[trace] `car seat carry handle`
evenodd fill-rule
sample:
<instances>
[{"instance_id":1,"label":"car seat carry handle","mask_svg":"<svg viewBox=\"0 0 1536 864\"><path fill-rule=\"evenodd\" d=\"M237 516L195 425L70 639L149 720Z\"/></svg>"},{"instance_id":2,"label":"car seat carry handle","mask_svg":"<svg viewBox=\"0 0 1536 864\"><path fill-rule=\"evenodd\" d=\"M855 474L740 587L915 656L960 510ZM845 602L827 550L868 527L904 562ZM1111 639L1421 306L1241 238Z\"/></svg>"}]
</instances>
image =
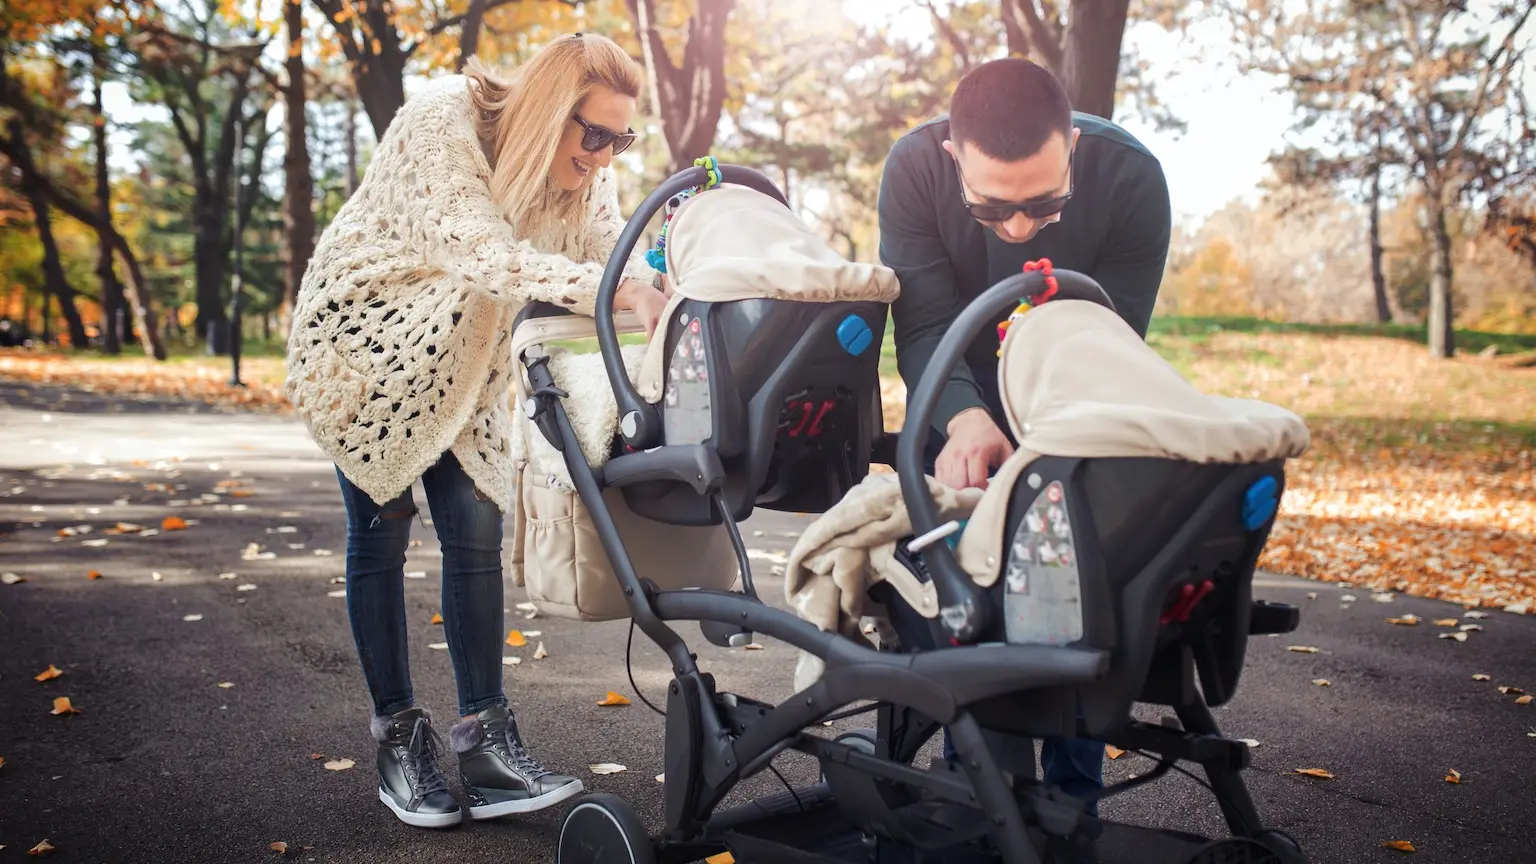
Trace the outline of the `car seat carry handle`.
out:
<instances>
[{"instance_id":1,"label":"car seat carry handle","mask_svg":"<svg viewBox=\"0 0 1536 864\"><path fill-rule=\"evenodd\" d=\"M621 422L620 431L629 447L639 450L660 444L661 423L656 408L641 397L628 376L620 350L613 312L613 305L617 290L632 251L641 238L653 216L661 210L673 196L688 189L706 185L711 178L708 168L695 166L679 172L656 187L642 202L626 224L609 258L599 285L594 315L599 346L610 385L615 396ZM717 165L721 182L745 186L770 196L787 205L785 197L768 177L753 169L734 165Z\"/></svg>"},{"instance_id":2,"label":"car seat carry handle","mask_svg":"<svg viewBox=\"0 0 1536 864\"><path fill-rule=\"evenodd\" d=\"M968 304L945 334L918 383L909 396L906 417L896 445L897 475L915 536L926 536L940 527L938 513L925 482L923 456L932 425L932 417L951 372L981 330L995 326L997 320L1018 307L1021 298L1037 297L1047 288L1047 275L1037 270L1009 276ZM949 543L931 543L917 552L932 576L939 602L941 623L955 645L971 644L986 630L991 612L982 589L962 570ZM1112 301L1094 280L1074 271L1056 270L1053 275L1058 287L1050 300L1087 300L1114 309Z\"/></svg>"}]
</instances>

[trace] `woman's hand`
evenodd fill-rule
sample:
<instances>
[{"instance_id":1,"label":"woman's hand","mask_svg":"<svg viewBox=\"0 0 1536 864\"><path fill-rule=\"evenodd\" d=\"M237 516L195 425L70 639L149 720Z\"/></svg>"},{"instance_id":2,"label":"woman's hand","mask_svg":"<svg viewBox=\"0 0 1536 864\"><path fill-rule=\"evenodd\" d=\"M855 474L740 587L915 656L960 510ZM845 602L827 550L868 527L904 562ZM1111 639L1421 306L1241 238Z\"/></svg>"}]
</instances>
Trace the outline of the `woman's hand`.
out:
<instances>
[{"instance_id":1,"label":"woman's hand","mask_svg":"<svg viewBox=\"0 0 1536 864\"><path fill-rule=\"evenodd\" d=\"M668 298L650 284L634 280L625 279L620 285L615 296L616 307L631 310L641 319L648 337L653 335L667 306Z\"/></svg>"}]
</instances>

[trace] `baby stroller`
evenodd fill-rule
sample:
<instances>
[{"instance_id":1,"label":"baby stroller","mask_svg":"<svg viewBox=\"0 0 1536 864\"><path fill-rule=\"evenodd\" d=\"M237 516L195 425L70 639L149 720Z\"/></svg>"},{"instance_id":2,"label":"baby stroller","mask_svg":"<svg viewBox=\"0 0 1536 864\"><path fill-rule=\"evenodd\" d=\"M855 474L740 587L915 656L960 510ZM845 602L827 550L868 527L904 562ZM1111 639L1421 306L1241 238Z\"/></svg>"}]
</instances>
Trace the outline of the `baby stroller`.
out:
<instances>
[{"instance_id":1,"label":"baby stroller","mask_svg":"<svg viewBox=\"0 0 1536 864\"><path fill-rule=\"evenodd\" d=\"M1249 635L1290 632L1299 621L1296 607L1253 601L1250 583L1283 490L1284 457L1246 459L1242 448L1204 463L1172 458L1031 455L994 481L956 544L957 523L941 524L923 474L921 455L941 385L973 336L1046 287L1043 273L1018 274L999 283L963 310L911 398L894 460L880 424L878 357L886 316L884 304L826 296L699 299L686 282L696 272L727 273L736 254L746 281L774 278L745 252L754 242L777 248L751 221L786 205L772 182L751 169L722 165L716 178L701 166L676 174L645 199L620 237L601 284L595 328L621 431L604 465L594 470L574 431L546 351L513 338L526 378L525 416L563 456L574 490L588 510L634 624L667 653L674 675L665 697L665 826L654 837L624 800L604 793L579 798L565 817L558 844L558 864L643 864L696 861L728 851L736 862L1006 862L1022 864L1080 861L1081 838L1135 831L1136 861L1305 863L1306 857L1287 835L1264 827L1240 777L1250 758L1246 744L1221 736L1209 710L1234 694ZM737 524L758 507L815 513L828 510L866 477L871 461L894 462L913 529L899 556L915 581L931 587L939 607L924 615L941 648L923 651L879 651L759 601ZM1081 736L1157 757L1153 771L1104 789L1101 798L1153 782L1186 760L1202 767L1232 835L1221 839L1107 824L1084 814L1083 802L1036 782L1029 738ZM735 244L699 257L707 263L671 270L678 293L638 375L649 400L630 378L610 309L625 261L650 220L674 195L718 179L725 185L684 202L670 230L669 265L687 256L686 220L741 218ZM661 525L723 526L734 550L744 590L663 588L632 564L610 505L619 500L634 514ZM726 692L699 665L674 624L698 621L705 639L722 647L742 646L761 633L819 658L825 672L779 706ZM1009 595L1024 533L1042 495L1065 511L1075 542L1071 586L1057 581L1024 616ZM718 807L731 790L789 749L814 756L823 770L818 784L725 810ZM1090 278L1058 271L1053 306L1106 311L1111 302ZM825 720L873 709L876 728L830 738L817 734ZM943 728L950 736L955 757L915 766L919 751ZM1175 717L1156 725L1131 719L1133 701L1171 707ZM521 312L519 325L569 313L535 303ZM988 579L961 567L975 557ZM1206 429L1206 443L1234 443Z\"/></svg>"}]
</instances>

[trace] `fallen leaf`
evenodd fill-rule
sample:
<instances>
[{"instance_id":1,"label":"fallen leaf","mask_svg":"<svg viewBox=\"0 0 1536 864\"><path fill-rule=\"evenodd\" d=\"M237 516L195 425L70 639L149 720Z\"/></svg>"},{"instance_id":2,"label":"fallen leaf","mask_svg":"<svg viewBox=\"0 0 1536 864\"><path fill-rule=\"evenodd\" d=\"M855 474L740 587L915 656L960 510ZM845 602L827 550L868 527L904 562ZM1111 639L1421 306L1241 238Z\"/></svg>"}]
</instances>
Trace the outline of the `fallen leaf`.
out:
<instances>
[{"instance_id":1,"label":"fallen leaf","mask_svg":"<svg viewBox=\"0 0 1536 864\"><path fill-rule=\"evenodd\" d=\"M1313 679L1311 683L1316 686L1325 687L1331 686L1331 682L1329 679L1320 678L1316 679Z\"/></svg>"},{"instance_id":2,"label":"fallen leaf","mask_svg":"<svg viewBox=\"0 0 1536 864\"><path fill-rule=\"evenodd\" d=\"M1484 619L1488 617L1488 613L1481 611L1474 611L1466 611L1463 616L1464 618L1479 619Z\"/></svg>"},{"instance_id":3,"label":"fallen leaf","mask_svg":"<svg viewBox=\"0 0 1536 864\"><path fill-rule=\"evenodd\" d=\"M324 557L333 555L333 551L326 549L316 549L311 551L313 555L319 557Z\"/></svg>"},{"instance_id":4,"label":"fallen leaf","mask_svg":"<svg viewBox=\"0 0 1536 864\"><path fill-rule=\"evenodd\" d=\"M245 583L238 586L236 590L240 592L245 592L257 590L258 586L251 583Z\"/></svg>"},{"instance_id":5,"label":"fallen leaf","mask_svg":"<svg viewBox=\"0 0 1536 864\"><path fill-rule=\"evenodd\" d=\"M529 602L517 603L515 607L516 608L521 611L528 612L538 612L538 607L533 603Z\"/></svg>"},{"instance_id":6,"label":"fallen leaf","mask_svg":"<svg viewBox=\"0 0 1536 864\"><path fill-rule=\"evenodd\" d=\"M1420 623L1423 620L1412 614L1386 619L1390 623L1396 625L1412 626Z\"/></svg>"},{"instance_id":7,"label":"fallen leaf","mask_svg":"<svg viewBox=\"0 0 1536 864\"><path fill-rule=\"evenodd\" d=\"M1433 622L1435 626L1444 627L1454 627L1458 625L1460 619L1452 618L1444 618L1442 619L1437 619Z\"/></svg>"},{"instance_id":8,"label":"fallen leaf","mask_svg":"<svg viewBox=\"0 0 1536 864\"><path fill-rule=\"evenodd\" d=\"M434 650L446 650L449 645L445 642L438 642L436 643L429 643L427 647Z\"/></svg>"},{"instance_id":9,"label":"fallen leaf","mask_svg":"<svg viewBox=\"0 0 1536 864\"><path fill-rule=\"evenodd\" d=\"M5 763L5 759L2 757L0 757L0 767L3 767Z\"/></svg>"},{"instance_id":10,"label":"fallen leaf","mask_svg":"<svg viewBox=\"0 0 1536 864\"><path fill-rule=\"evenodd\" d=\"M1382 841L1382 847L1408 853L1414 852L1417 850L1410 841L1402 840Z\"/></svg>"},{"instance_id":11,"label":"fallen leaf","mask_svg":"<svg viewBox=\"0 0 1536 864\"><path fill-rule=\"evenodd\" d=\"M325 758L324 754L318 753L311 753L310 756L311 760L319 760Z\"/></svg>"},{"instance_id":12,"label":"fallen leaf","mask_svg":"<svg viewBox=\"0 0 1536 864\"><path fill-rule=\"evenodd\" d=\"M538 645L533 655L532 656L534 660L541 660L547 658L549 655L544 646L542 640Z\"/></svg>"},{"instance_id":13,"label":"fallen leaf","mask_svg":"<svg viewBox=\"0 0 1536 864\"><path fill-rule=\"evenodd\" d=\"M11 572L0 573L0 583L11 585L27 581L26 578Z\"/></svg>"},{"instance_id":14,"label":"fallen leaf","mask_svg":"<svg viewBox=\"0 0 1536 864\"><path fill-rule=\"evenodd\" d=\"M183 620L189 622L196 622L202 620L203 615L199 613L195 613L184 616Z\"/></svg>"},{"instance_id":15,"label":"fallen leaf","mask_svg":"<svg viewBox=\"0 0 1536 864\"><path fill-rule=\"evenodd\" d=\"M1395 598L1395 594L1391 593L1379 593L1377 594L1373 594L1372 599L1374 601L1384 603L1392 602Z\"/></svg>"},{"instance_id":16,"label":"fallen leaf","mask_svg":"<svg viewBox=\"0 0 1536 864\"><path fill-rule=\"evenodd\" d=\"M63 676L64 672L51 663L48 668L34 677L34 681L42 682Z\"/></svg>"},{"instance_id":17,"label":"fallen leaf","mask_svg":"<svg viewBox=\"0 0 1536 864\"><path fill-rule=\"evenodd\" d=\"M444 623L444 620L441 614L434 612L429 623L435 625L439 625Z\"/></svg>"},{"instance_id":18,"label":"fallen leaf","mask_svg":"<svg viewBox=\"0 0 1536 864\"><path fill-rule=\"evenodd\" d=\"M227 689L232 688L235 686L233 682L221 682L216 685L222 689Z\"/></svg>"},{"instance_id":19,"label":"fallen leaf","mask_svg":"<svg viewBox=\"0 0 1536 864\"><path fill-rule=\"evenodd\" d=\"M1530 607L1528 603L1517 603L1504 606L1503 611L1508 613L1525 615L1523 614L1528 614Z\"/></svg>"},{"instance_id":20,"label":"fallen leaf","mask_svg":"<svg viewBox=\"0 0 1536 864\"><path fill-rule=\"evenodd\" d=\"M108 545L109 541L104 538L99 538L83 541L82 541L81 545L85 547L99 548Z\"/></svg>"},{"instance_id":21,"label":"fallen leaf","mask_svg":"<svg viewBox=\"0 0 1536 864\"><path fill-rule=\"evenodd\" d=\"M1438 638L1443 639L1451 639L1460 642L1465 642L1469 636L1464 632L1457 632L1455 633L1444 633L1438 634Z\"/></svg>"},{"instance_id":22,"label":"fallen leaf","mask_svg":"<svg viewBox=\"0 0 1536 864\"><path fill-rule=\"evenodd\" d=\"M512 647L524 647L527 643L526 639L522 633L515 629L510 631L506 639L505 644Z\"/></svg>"},{"instance_id":23,"label":"fallen leaf","mask_svg":"<svg viewBox=\"0 0 1536 864\"><path fill-rule=\"evenodd\" d=\"M167 531L182 530L188 527L186 521L180 517L174 515L163 518L161 525L161 531Z\"/></svg>"},{"instance_id":24,"label":"fallen leaf","mask_svg":"<svg viewBox=\"0 0 1536 864\"><path fill-rule=\"evenodd\" d=\"M408 571L404 574L405 578L414 579L426 579L426 571Z\"/></svg>"},{"instance_id":25,"label":"fallen leaf","mask_svg":"<svg viewBox=\"0 0 1536 864\"><path fill-rule=\"evenodd\" d=\"M1491 680L1491 675L1479 673L1472 676L1472 680L1477 681L1483 681L1485 682Z\"/></svg>"},{"instance_id":26,"label":"fallen leaf","mask_svg":"<svg viewBox=\"0 0 1536 864\"><path fill-rule=\"evenodd\" d=\"M250 491L242 489L235 489L229 492L230 497L243 498L251 497L253 493Z\"/></svg>"},{"instance_id":27,"label":"fallen leaf","mask_svg":"<svg viewBox=\"0 0 1536 864\"><path fill-rule=\"evenodd\" d=\"M619 693L610 690L605 698L595 704L604 707L618 707L632 705L631 701Z\"/></svg>"},{"instance_id":28,"label":"fallen leaf","mask_svg":"<svg viewBox=\"0 0 1536 864\"><path fill-rule=\"evenodd\" d=\"M1342 594L1340 600L1344 603L1351 603L1357 600L1356 596L1352 594Z\"/></svg>"},{"instance_id":29,"label":"fallen leaf","mask_svg":"<svg viewBox=\"0 0 1536 864\"><path fill-rule=\"evenodd\" d=\"M46 839L44 839L27 852L29 856L39 857L43 857L55 851L57 848Z\"/></svg>"},{"instance_id":30,"label":"fallen leaf","mask_svg":"<svg viewBox=\"0 0 1536 864\"><path fill-rule=\"evenodd\" d=\"M94 570L88 571L87 578L90 580L98 580L102 578L102 574L98 571Z\"/></svg>"},{"instance_id":31,"label":"fallen leaf","mask_svg":"<svg viewBox=\"0 0 1536 864\"><path fill-rule=\"evenodd\" d=\"M276 841L269 844L269 849L276 852L279 855L286 855L288 847L286 843L281 841Z\"/></svg>"},{"instance_id":32,"label":"fallen leaf","mask_svg":"<svg viewBox=\"0 0 1536 864\"><path fill-rule=\"evenodd\" d=\"M151 577L153 581L162 581L164 577L157 571L151 572Z\"/></svg>"},{"instance_id":33,"label":"fallen leaf","mask_svg":"<svg viewBox=\"0 0 1536 864\"><path fill-rule=\"evenodd\" d=\"M1461 625L1459 629L1463 632L1479 632L1483 629L1481 625L1473 624L1464 624L1466 625Z\"/></svg>"},{"instance_id":34,"label":"fallen leaf","mask_svg":"<svg viewBox=\"0 0 1536 864\"><path fill-rule=\"evenodd\" d=\"M1303 775L1325 779L1335 779L1335 775L1326 769L1318 768L1304 768L1302 769L1294 769L1295 773Z\"/></svg>"},{"instance_id":35,"label":"fallen leaf","mask_svg":"<svg viewBox=\"0 0 1536 864\"><path fill-rule=\"evenodd\" d=\"M515 656L504 656L501 663L505 666L513 666L518 665L522 662L522 658Z\"/></svg>"},{"instance_id":36,"label":"fallen leaf","mask_svg":"<svg viewBox=\"0 0 1536 864\"><path fill-rule=\"evenodd\" d=\"M1461 772L1453 768L1451 768L1448 775L1444 778L1444 782L1455 784L1460 784L1461 780Z\"/></svg>"},{"instance_id":37,"label":"fallen leaf","mask_svg":"<svg viewBox=\"0 0 1536 864\"><path fill-rule=\"evenodd\" d=\"M1317 599L1318 595L1316 592L1308 592L1306 596L1308 600L1313 600Z\"/></svg>"},{"instance_id":38,"label":"fallen leaf","mask_svg":"<svg viewBox=\"0 0 1536 864\"><path fill-rule=\"evenodd\" d=\"M1320 653L1320 649L1309 646L1298 646L1295 645L1287 647L1287 650L1292 652L1313 654Z\"/></svg>"},{"instance_id":39,"label":"fallen leaf","mask_svg":"<svg viewBox=\"0 0 1536 864\"><path fill-rule=\"evenodd\" d=\"M344 589L340 589L327 592L327 597L334 598L343 598L347 596L347 591Z\"/></svg>"},{"instance_id":40,"label":"fallen leaf","mask_svg":"<svg viewBox=\"0 0 1536 864\"><path fill-rule=\"evenodd\" d=\"M1520 705L1526 705L1531 703L1534 698L1530 695L1524 695L1519 697L1515 700L1515 704Z\"/></svg>"},{"instance_id":41,"label":"fallen leaf","mask_svg":"<svg viewBox=\"0 0 1536 864\"><path fill-rule=\"evenodd\" d=\"M1503 695L1520 695L1524 693L1522 688L1511 686L1499 686L1498 691Z\"/></svg>"},{"instance_id":42,"label":"fallen leaf","mask_svg":"<svg viewBox=\"0 0 1536 864\"><path fill-rule=\"evenodd\" d=\"M588 766L593 774L602 775L607 775L621 773L627 770L626 766L614 763L601 763Z\"/></svg>"},{"instance_id":43,"label":"fallen leaf","mask_svg":"<svg viewBox=\"0 0 1536 864\"><path fill-rule=\"evenodd\" d=\"M765 650L765 646L759 643L751 642L743 646L744 650L758 651Z\"/></svg>"},{"instance_id":44,"label":"fallen leaf","mask_svg":"<svg viewBox=\"0 0 1536 864\"><path fill-rule=\"evenodd\" d=\"M1251 749L1256 748L1260 746L1260 742L1255 739L1238 739Z\"/></svg>"},{"instance_id":45,"label":"fallen leaf","mask_svg":"<svg viewBox=\"0 0 1536 864\"><path fill-rule=\"evenodd\" d=\"M1106 745L1105 748L1106 755L1112 760L1117 759L1124 754L1125 751L1111 745Z\"/></svg>"},{"instance_id":46,"label":"fallen leaf","mask_svg":"<svg viewBox=\"0 0 1536 864\"><path fill-rule=\"evenodd\" d=\"M734 864L735 860L731 852L727 851L710 856L705 859L705 864Z\"/></svg>"},{"instance_id":47,"label":"fallen leaf","mask_svg":"<svg viewBox=\"0 0 1536 864\"><path fill-rule=\"evenodd\" d=\"M655 778L655 782L660 783L664 783L664 773L662 774L658 774Z\"/></svg>"},{"instance_id":48,"label":"fallen leaf","mask_svg":"<svg viewBox=\"0 0 1536 864\"><path fill-rule=\"evenodd\" d=\"M328 761L323 766L326 770L335 771L341 771L349 769L355 765L354 761L348 758L344 758L336 760Z\"/></svg>"},{"instance_id":49,"label":"fallen leaf","mask_svg":"<svg viewBox=\"0 0 1536 864\"><path fill-rule=\"evenodd\" d=\"M542 635L542 631L531 630L529 631L523 631L523 635L527 638L536 638Z\"/></svg>"},{"instance_id":50,"label":"fallen leaf","mask_svg":"<svg viewBox=\"0 0 1536 864\"><path fill-rule=\"evenodd\" d=\"M54 715L76 714L81 713L77 708L73 707L70 698L66 696L63 696L53 699L53 708L50 713Z\"/></svg>"}]
</instances>

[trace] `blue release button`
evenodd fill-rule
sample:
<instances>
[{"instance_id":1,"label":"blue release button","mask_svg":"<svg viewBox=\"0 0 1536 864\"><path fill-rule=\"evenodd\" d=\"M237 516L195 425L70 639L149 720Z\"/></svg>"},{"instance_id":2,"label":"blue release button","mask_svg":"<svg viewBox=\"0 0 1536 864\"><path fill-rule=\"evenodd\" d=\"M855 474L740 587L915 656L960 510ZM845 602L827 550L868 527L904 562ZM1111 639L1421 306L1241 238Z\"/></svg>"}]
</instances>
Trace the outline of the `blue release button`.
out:
<instances>
[{"instance_id":1,"label":"blue release button","mask_svg":"<svg viewBox=\"0 0 1536 864\"><path fill-rule=\"evenodd\" d=\"M836 332L839 343L843 349L853 356L857 356L861 354L869 347L873 340L873 334L866 322L859 315L850 314L838 326Z\"/></svg>"},{"instance_id":2,"label":"blue release button","mask_svg":"<svg viewBox=\"0 0 1536 864\"><path fill-rule=\"evenodd\" d=\"M1264 524L1275 514L1278 504L1277 496L1278 484L1273 476L1265 476L1252 484L1245 492L1242 513L1242 519L1245 529L1252 531L1256 530Z\"/></svg>"}]
</instances>

